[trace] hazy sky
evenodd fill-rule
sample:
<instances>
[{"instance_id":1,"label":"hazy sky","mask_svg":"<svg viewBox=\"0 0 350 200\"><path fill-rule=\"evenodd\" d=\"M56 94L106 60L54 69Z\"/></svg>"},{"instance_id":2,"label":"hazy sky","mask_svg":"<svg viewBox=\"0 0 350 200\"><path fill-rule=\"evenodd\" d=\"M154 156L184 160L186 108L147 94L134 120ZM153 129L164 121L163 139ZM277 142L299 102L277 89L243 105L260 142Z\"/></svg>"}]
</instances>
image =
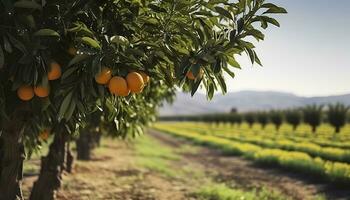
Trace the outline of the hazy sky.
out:
<instances>
[{"instance_id":1,"label":"hazy sky","mask_svg":"<svg viewBox=\"0 0 350 200\"><path fill-rule=\"evenodd\" d=\"M281 28L271 28L266 31L266 36L265 40L257 45L257 51L263 63L264 67L252 66L246 58L240 58L243 70L236 70L236 79L228 81L228 87L230 91L248 90L268 90L290 92L303 96L326 95L350 93L350 0L271 0L271 1L286 8L289 13L278 18L281 24Z\"/></svg>"}]
</instances>

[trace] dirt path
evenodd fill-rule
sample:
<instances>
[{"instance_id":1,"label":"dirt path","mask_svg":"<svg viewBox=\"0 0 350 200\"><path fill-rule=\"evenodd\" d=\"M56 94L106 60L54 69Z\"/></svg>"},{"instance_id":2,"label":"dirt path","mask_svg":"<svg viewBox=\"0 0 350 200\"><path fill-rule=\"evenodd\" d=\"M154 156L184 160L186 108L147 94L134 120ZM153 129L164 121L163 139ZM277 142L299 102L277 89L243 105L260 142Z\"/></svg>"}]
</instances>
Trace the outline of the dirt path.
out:
<instances>
[{"instance_id":1,"label":"dirt path","mask_svg":"<svg viewBox=\"0 0 350 200\"><path fill-rule=\"evenodd\" d=\"M111 141L94 151L94 158L90 161L76 161L73 174L64 175L64 180L62 188L57 195L57 200L164 200L170 199L175 200L181 200L186 199L184 189L181 187L182 183L175 180L171 181L166 177L161 174L136 166L133 160L136 156L133 150L132 144L120 141ZM23 183L23 188L26 199L28 199L29 192L33 182L38 177L32 176L30 177L25 177Z\"/></svg>"},{"instance_id":2,"label":"dirt path","mask_svg":"<svg viewBox=\"0 0 350 200\"><path fill-rule=\"evenodd\" d=\"M330 184L320 183L316 180L306 175L302 175L275 168L264 168L255 165L251 162L239 157L223 155L220 151L203 147L201 147L199 151L194 154L188 153L184 153L185 162L194 162L202 164L205 170L218 181L222 181L231 184L237 185L244 188L259 188L264 187L276 189L290 197L297 200L312 199L318 194L324 194L327 198L332 200L341 199L350 199L350 190L346 188L338 188ZM189 142L183 139L164 134L154 130L150 130L149 132L153 137L174 148L177 148L184 144Z\"/></svg>"}]
</instances>

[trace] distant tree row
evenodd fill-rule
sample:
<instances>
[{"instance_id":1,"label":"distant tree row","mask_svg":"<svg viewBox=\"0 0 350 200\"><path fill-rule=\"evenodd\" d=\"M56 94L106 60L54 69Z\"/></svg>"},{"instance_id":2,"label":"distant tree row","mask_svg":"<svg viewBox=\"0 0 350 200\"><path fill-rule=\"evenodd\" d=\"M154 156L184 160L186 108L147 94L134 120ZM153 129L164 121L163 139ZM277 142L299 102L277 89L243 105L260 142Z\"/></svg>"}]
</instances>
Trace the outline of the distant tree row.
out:
<instances>
[{"instance_id":1,"label":"distant tree row","mask_svg":"<svg viewBox=\"0 0 350 200\"><path fill-rule=\"evenodd\" d=\"M233 108L230 113L223 113L209 114L186 116L175 116L161 117L160 120L165 121L190 121L214 123L224 123L241 124L243 121L249 124L250 128L255 123L260 123L263 129L269 123L273 123L278 131L280 127L284 122L290 124L293 128L295 131L299 125L303 122L311 126L313 132L315 133L318 126L323 122L327 122L335 128L335 132L339 133L341 128L350 120L350 112L349 114L350 107L340 103L335 104L323 105L308 105L304 107L284 110L277 110L253 112L240 113L239 114L235 108Z\"/></svg>"}]
</instances>

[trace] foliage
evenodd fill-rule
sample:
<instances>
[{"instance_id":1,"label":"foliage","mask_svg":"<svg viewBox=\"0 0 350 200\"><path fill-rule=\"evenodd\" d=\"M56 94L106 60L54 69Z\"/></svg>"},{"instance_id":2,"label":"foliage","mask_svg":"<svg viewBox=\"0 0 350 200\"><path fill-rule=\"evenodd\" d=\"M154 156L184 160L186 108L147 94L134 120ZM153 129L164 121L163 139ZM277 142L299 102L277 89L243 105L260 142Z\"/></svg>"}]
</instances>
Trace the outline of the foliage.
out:
<instances>
[{"instance_id":1,"label":"foliage","mask_svg":"<svg viewBox=\"0 0 350 200\"><path fill-rule=\"evenodd\" d=\"M269 117L267 113L265 112L260 112L256 114L257 116L257 122L261 124L262 128L264 129L266 125L267 125L269 121Z\"/></svg>"},{"instance_id":2,"label":"foliage","mask_svg":"<svg viewBox=\"0 0 350 200\"><path fill-rule=\"evenodd\" d=\"M350 179L350 164L335 162L324 160L318 157L314 158L306 153L295 151L289 151L273 148L265 148L255 145L247 143L233 141L213 135L206 135L202 134L197 131L189 131L185 128L181 128L170 124L158 124L154 127L161 131L191 140L197 143L214 147L222 150L225 152L232 153L238 155L242 155L249 159L253 160L262 164L276 165L288 169L292 169L304 173L308 173L320 177L324 177L331 181L335 181L341 183L349 183Z\"/></svg>"},{"instance_id":3,"label":"foliage","mask_svg":"<svg viewBox=\"0 0 350 200\"><path fill-rule=\"evenodd\" d=\"M323 105L319 105L313 104L315 105L309 105L305 107L302 109L304 118L304 122L308 124L312 127L312 131L315 132L317 127L321 124L322 120L322 111L324 106Z\"/></svg>"},{"instance_id":4,"label":"foliage","mask_svg":"<svg viewBox=\"0 0 350 200\"><path fill-rule=\"evenodd\" d=\"M344 126L347 120L347 112L349 111L350 107L339 103L338 103L334 105L329 104L327 114L329 123L334 127L335 127L335 132L338 133L340 132L340 128Z\"/></svg>"},{"instance_id":5,"label":"foliage","mask_svg":"<svg viewBox=\"0 0 350 200\"><path fill-rule=\"evenodd\" d=\"M291 110L286 110L285 113L285 118L286 122L292 125L295 131L298 126L302 121L302 114L300 110L298 109L289 109Z\"/></svg>"},{"instance_id":6,"label":"foliage","mask_svg":"<svg viewBox=\"0 0 350 200\"><path fill-rule=\"evenodd\" d=\"M279 111L271 111L270 114L270 118L271 122L275 125L276 129L276 130L280 130L279 129L283 122L284 118L283 112Z\"/></svg>"},{"instance_id":7,"label":"foliage","mask_svg":"<svg viewBox=\"0 0 350 200\"><path fill-rule=\"evenodd\" d=\"M195 192L195 196L200 200L234 200L238 199L253 200L257 199L264 200L285 200L289 198L287 198L279 193L280 192L273 191L263 188L260 190L246 191L239 189L235 188L231 188L224 184L218 184L213 183L206 185L202 186L199 190Z\"/></svg>"},{"instance_id":8,"label":"foliage","mask_svg":"<svg viewBox=\"0 0 350 200\"><path fill-rule=\"evenodd\" d=\"M180 86L194 94L201 84L206 89L208 97L212 98L215 90L219 88L225 93L227 88L222 74L227 73L234 77L231 67L239 68L239 63L235 60L235 56L245 52L253 63L261 64L250 38L255 38L259 41L264 39L264 35L255 24L261 25L264 30L271 24L279 27L278 22L268 15L279 13L286 13L285 9L261 0L254 1L242 0L235 2L225 1L155 1L115 0L93 1L82 0L68 1L32 1L23 0L14 2L5 1L0 4L1 17L0 24L1 29L0 48L0 103L1 127L5 125L11 114L23 104L28 104L30 117L24 126L25 140L27 147L34 148L38 144L37 135L43 128L54 127L61 122L70 133L75 132L86 115L99 109L106 115L105 119L115 123L115 135L131 132L141 133L142 125L147 123L155 113L154 108L165 99L171 99L175 85ZM151 83L141 95L130 95L126 98L110 95L106 87L95 83L94 78L104 66L110 67L113 75L124 76L131 71L144 71L152 77ZM29 102L21 102L16 96L15 91L22 85L50 87L50 95L46 98L35 98ZM52 61L57 62L62 68L62 76L59 80L49 81L47 76ZM190 71L196 76L202 69L205 75L195 80L187 80L185 74Z\"/></svg>"},{"instance_id":9,"label":"foliage","mask_svg":"<svg viewBox=\"0 0 350 200\"><path fill-rule=\"evenodd\" d=\"M256 118L255 113L249 112L250 113L245 113L244 116L244 120L248 123L251 128L252 126L256 121Z\"/></svg>"}]
</instances>

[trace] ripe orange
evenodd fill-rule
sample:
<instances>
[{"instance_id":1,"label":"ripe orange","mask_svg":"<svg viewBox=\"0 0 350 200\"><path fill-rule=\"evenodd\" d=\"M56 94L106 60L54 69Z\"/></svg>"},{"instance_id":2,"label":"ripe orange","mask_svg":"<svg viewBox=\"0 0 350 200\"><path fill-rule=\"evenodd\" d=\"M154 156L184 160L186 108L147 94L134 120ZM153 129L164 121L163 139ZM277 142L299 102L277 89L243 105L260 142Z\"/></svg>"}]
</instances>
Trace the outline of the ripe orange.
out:
<instances>
[{"instance_id":1,"label":"ripe orange","mask_svg":"<svg viewBox=\"0 0 350 200\"><path fill-rule=\"evenodd\" d=\"M187 78L191 80L195 80L196 78L192 72L193 71L188 71L186 75Z\"/></svg>"},{"instance_id":2,"label":"ripe orange","mask_svg":"<svg viewBox=\"0 0 350 200\"><path fill-rule=\"evenodd\" d=\"M127 84L126 80L122 77L118 76L116 76L110 79L108 87L110 92L115 95L120 96L128 96L130 92L130 91Z\"/></svg>"},{"instance_id":3,"label":"ripe orange","mask_svg":"<svg viewBox=\"0 0 350 200\"><path fill-rule=\"evenodd\" d=\"M112 73L112 71L108 68L103 68L100 73L96 74L95 77L95 81L99 84L103 85L109 83L107 82L111 79Z\"/></svg>"},{"instance_id":4,"label":"ripe orange","mask_svg":"<svg viewBox=\"0 0 350 200\"><path fill-rule=\"evenodd\" d=\"M45 129L47 130L42 131L39 135L39 138L42 140L47 140L49 137L49 133L50 135L49 130Z\"/></svg>"},{"instance_id":5,"label":"ripe orange","mask_svg":"<svg viewBox=\"0 0 350 200\"><path fill-rule=\"evenodd\" d=\"M77 49L73 47L69 47L67 51L68 53L69 54L73 56L75 56L77 53Z\"/></svg>"},{"instance_id":6,"label":"ripe orange","mask_svg":"<svg viewBox=\"0 0 350 200\"><path fill-rule=\"evenodd\" d=\"M128 74L126 78L127 82L127 84L131 92L136 93L140 93L142 91L144 84L143 78L142 77L139 73L135 72L132 72Z\"/></svg>"},{"instance_id":7,"label":"ripe orange","mask_svg":"<svg viewBox=\"0 0 350 200\"><path fill-rule=\"evenodd\" d=\"M191 80L196 80L194 79L202 77L204 72L202 71L204 70L200 69L199 73L196 78L193 73L191 72L193 71L188 71L186 75L187 78Z\"/></svg>"},{"instance_id":8,"label":"ripe orange","mask_svg":"<svg viewBox=\"0 0 350 200\"><path fill-rule=\"evenodd\" d=\"M17 91L17 94L20 99L24 101L28 101L32 99L34 96L34 92L32 87L27 85L22 85L24 86L20 86Z\"/></svg>"},{"instance_id":9,"label":"ripe orange","mask_svg":"<svg viewBox=\"0 0 350 200\"><path fill-rule=\"evenodd\" d=\"M144 83L145 84L147 84L149 82L150 78L145 72L140 72L141 77L142 76Z\"/></svg>"},{"instance_id":10,"label":"ripe orange","mask_svg":"<svg viewBox=\"0 0 350 200\"><path fill-rule=\"evenodd\" d=\"M41 97L43 98L48 96L49 94L49 88L47 87L41 86L37 86L35 87L34 88L34 92L36 96Z\"/></svg>"},{"instance_id":11,"label":"ripe orange","mask_svg":"<svg viewBox=\"0 0 350 200\"><path fill-rule=\"evenodd\" d=\"M54 61L50 63L50 69L48 73L48 80L56 80L60 78L61 76L61 67L59 63L58 65L58 63Z\"/></svg>"}]
</instances>

